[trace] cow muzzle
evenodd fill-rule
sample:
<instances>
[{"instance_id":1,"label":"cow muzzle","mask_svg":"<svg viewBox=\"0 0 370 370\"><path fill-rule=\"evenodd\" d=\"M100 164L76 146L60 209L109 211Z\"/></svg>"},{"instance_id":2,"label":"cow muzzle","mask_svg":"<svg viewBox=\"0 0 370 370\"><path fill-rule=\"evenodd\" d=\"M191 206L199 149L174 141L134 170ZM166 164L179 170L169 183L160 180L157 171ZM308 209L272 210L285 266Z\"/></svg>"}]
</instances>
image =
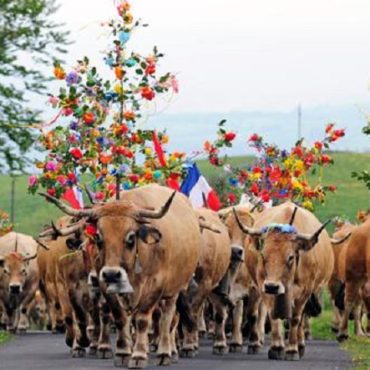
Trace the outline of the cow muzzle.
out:
<instances>
[{"instance_id":1,"label":"cow muzzle","mask_svg":"<svg viewBox=\"0 0 370 370\"><path fill-rule=\"evenodd\" d=\"M18 294L22 293L22 286L20 284L14 283L13 284L9 284L9 293L12 295L20 295Z\"/></svg>"},{"instance_id":2,"label":"cow muzzle","mask_svg":"<svg viewBox=\"0 0 370 370\"><path fill-rule=\"evenodd\" d=\"M107 285L107 294L130 294L134 292L134 290L129 280L127 273L123 268L119 267L104 267L100 272L99 280Z\"/></svg>"},{"instance_id":3,"label":"cow muzzle","mask_svg":"<svg viewBox=\"0 0 370 370\"><path fill-rule=\"evenodd\" d=\"M263 292L267 294L274 295L280 295L285 293L285 286L280 282L268 281L266 280L263 285Z\"/></svg>"},{"instance_id":4,"label":"cow muzzle","mask_svg":"<svg viewBox=\"0 0 370 370\"><path fill-rule=\"evenodd\" d=\"M231 248L231 261L234 262L244 262L245 256L244 248L238 245L232 245Z\"/></svg>"}]
</instances>

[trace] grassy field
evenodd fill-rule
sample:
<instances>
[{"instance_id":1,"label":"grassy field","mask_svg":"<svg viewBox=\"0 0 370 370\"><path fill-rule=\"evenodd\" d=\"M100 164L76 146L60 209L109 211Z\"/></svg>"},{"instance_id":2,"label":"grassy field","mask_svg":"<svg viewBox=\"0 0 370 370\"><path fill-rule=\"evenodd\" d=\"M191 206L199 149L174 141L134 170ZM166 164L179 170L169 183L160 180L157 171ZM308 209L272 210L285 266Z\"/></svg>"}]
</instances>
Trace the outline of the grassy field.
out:
<instances>
[{"instance_id":1,"label":"grassy field","mask_svg":"<svg viewBox=\"0 0 370 370\"><path fill-rule=\"evenodd\" d=\"M359 209L367 209L370 204L370 193L365 186L351 177L351 172L355 170L370 169L370 153L364 154L342 152L338 153L334 153L335 165L325 171L323 182L338 185L338 190L336 195L329 195L326 204L318 206L316 211L319 218L323 220L337 215L349 217L351 220L355 220L356 214ZM46 223L60 215L59 211L53 206L48 204L38 196L29 195L27 192L27 176L22 176L16 179L15 204L15 222L16 230L33 235L37 234L42 226ZM11 178L4 176L0 176L0 208L8 212L10 211ZM207 161L200 161L199 166L203 174L209 178L221 173L222 169L218 170L210 166ZM253 159L250 157L234 157L231 160L234 165L244 165Z\"/></svg>"},{"instance_id":2,"label":"grassy field","mask_svg":"<svg viewBox=\"0 0 370 370\"><path fill-rule=\"evenodd\" d=\"M10 334L4 331L1 331L0 329L0 345L1 345L10 340L11 336Z\"/></svg>"}]
</instances>

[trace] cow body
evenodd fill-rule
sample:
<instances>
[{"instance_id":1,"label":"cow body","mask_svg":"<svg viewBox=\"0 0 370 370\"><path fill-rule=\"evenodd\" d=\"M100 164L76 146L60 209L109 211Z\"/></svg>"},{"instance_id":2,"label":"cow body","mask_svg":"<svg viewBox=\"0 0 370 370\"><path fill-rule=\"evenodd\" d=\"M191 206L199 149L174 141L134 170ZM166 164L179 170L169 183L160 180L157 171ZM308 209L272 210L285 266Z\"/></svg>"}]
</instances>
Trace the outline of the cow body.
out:
<instances>
[{"instance_id":1,"label":"cow body","mask_svg":"<svg viewBox=\"0 0 370 370\"><path fill-rule=\"evenodd\" d=\"M37 244L32 237L19 233L11 232L0 238L0 301L6 318L8 330L13 331L17 330L22 331L26 331L29 325L28 316L29 307L33 299L38 288L38 280L39 278L38 267L35 259L27 260L31 255L36 257L37 249Z\"/></svg>"}]
</instances>

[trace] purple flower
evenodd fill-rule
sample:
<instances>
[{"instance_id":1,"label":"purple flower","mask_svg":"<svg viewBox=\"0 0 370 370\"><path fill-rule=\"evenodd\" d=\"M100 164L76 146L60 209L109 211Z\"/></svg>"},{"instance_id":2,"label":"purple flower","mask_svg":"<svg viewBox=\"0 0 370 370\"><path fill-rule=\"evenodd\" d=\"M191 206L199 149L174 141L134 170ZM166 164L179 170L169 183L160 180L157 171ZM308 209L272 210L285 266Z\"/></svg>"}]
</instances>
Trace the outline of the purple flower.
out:
<instances>
[{"instance_id":1,"label":"purple flower","mask_svg":"<svg viewBox=\"0 0 370 370\"><path fill-rule=\"evenodd\" d=\"M78 126L78 122L76 121L72 121L70 125L70 129L73 130L77 130Z\"/></svg>"},{"instance_id":2,"label":"purple flower","mask_svg":"<svg viewBox=\"0 0 370 370\"><path fill-rule=\"evenodd\" d=\"M57 168L57 164L55 162L51 161L50 160L47 164L46 162L45 168L46 170L51 171L55 171Z\"/></svg>"},{"instance_id":3,"label":"purple flower","mask_svg":"<svg viewBox=\"0 0 370 370\"><path fill-rule=\"evenodd\" d=\"M75 71L71 71L66 77L66 81L68 85L72 85L77 83L79 80L79 76Z\"/></svg>"}]
</instances>

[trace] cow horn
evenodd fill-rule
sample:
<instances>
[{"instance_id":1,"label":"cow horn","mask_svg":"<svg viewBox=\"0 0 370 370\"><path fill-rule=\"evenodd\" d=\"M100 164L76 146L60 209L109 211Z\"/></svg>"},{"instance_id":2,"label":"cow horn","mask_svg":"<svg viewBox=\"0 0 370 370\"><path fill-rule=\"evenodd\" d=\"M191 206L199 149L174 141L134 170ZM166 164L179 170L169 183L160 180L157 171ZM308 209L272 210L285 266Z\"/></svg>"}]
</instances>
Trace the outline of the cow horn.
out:
<instances>
[{"instance_id":1,"label":"cow horn","mask_svg":"<svg viewBox=\"0 0 370 370\"><path fill-rule=\"evenodd\" d=\"M16 235L15 244L15 248L14 250L17 254L18 250L18 233L15 233Z\"/></svg>"},{"instance_id":2,"label":"cow horn","mask_svg":"<svg viewBox=\"0 0 370 370\"><path fill-rule=\"evenodd\" d=\"M349 239L349 238L352 234L350 231L347 235L340 239L332 238L331 239L331 244L334 245L338 245L343 243L347 240Z\"/></svg>"},{"instance_id":3,"label":"cow horn","mask_svg":"<svg viewBox=\"0 0 370 370\"><path fill-rule=\"evenodd\" d=\"M292 214L290 219L289 224L290 225L292 226L294 222L296 214L298 210L298 208L296 205L295 207Z\"/></svg>"},{"instance_id":4,"label":"cow horn","mask_svg":"<svg viewBox=\"0 0 370 370\"><path fill-rule=\"evenodd\" d=\"M317 242L319 237L322 232L326 227L326 226L333 220L329 219L322 225L320 227L315 233L311 235L303 234L297 234L297 239L313 243L314 246Z\"/></svg>"},{"instance_id":5,"label":"cow horn","mask_svg":"<svg viewBox=\"0 0 370 370\"><path fill-rule=\"evenodd\" d=\"M48 251L49 250L51 249L48 247L37 238L38 239L34 239L38 245L42 247L44 249Z\"/></svg>"},{"instance_id":6,"label":"cow horn","mask_svg":"<svg viewBox=\"0 0 370 370\"><path fill-rule=\"evenodd\" d=\"M251 228L248 227L243 224L240 219L235 208L232 209L232 210L237 223L239 227L243 232L243 233L247 234L251 236L255 236L257 237L262 235L262 233L258 230Z\"/></svg>"},{"instance_id":7,"label":"cow horn","mask_svg":"<svg viewBox=\"0 0 370 370\"><path fill-rule=\"evenodd\" d=\"M205 229L213 232L219 234L222 232L218 229L212 224L206 221L206 219L202 216L201 215L198 219L200 227L202 231Z\"/></svg>"},{"instance_id":8,"label":"cow horn","mask_svg":"<svg viewBox=\"0 0 370 370\"><path fill-rule=\"evenodd\" d=\"M85 191L90 203L93 205L97 204L96 203L93 196L92 192L90 190L87 185L84 185L83 187Z\"/></svg>"},{"instance_id":9,"label":"cow horn","mask_svg":"<svg viewBox=\"0 0 370 370\"><path fill-rule=\"evenodd\" d=\"M58 199L46 193L40 193L38 194L44 197L52 203L56 205L59 209L68 215L79 218L86 217L90 217L95 215L95 211L91 209L87 210L87 209L78 210L71 207L62 202Z\"/></svg>"},{"instance_id":10,"label":"cow horn","mask_svg":"<svg viewBox=\"0 0 370 370\"><path fill-rule=\"evenodd\" d=\"M159 210L155 210L151 211L152 210L146 210L142 209L137 213L139 217L143 218L158 219L162 218L168 211L176 194L175 190L166 202Z\"/></svg>"},{"instance_id":11,"label":"cow horn","mask_svg":"<svg viewBox=\"0 0 370 370\"><path fill-rule=\"evenodd\" d=\"M27 262L36 258L37 257L40 245L39 243L37 246L36 253L33 255L29 257L24 257L23 260L25 262Z\"/></svg>"},{"instance_id":12,"label":"cow horn","mask_svg":"<svg viewBox=\"0 0 370 370\"><path fill-rule=\"evenodd\" d=\"M258 201L252 208L250 211L252 213L261 205L263 204L263 201Z\"/></svg>"}]
</instances>

